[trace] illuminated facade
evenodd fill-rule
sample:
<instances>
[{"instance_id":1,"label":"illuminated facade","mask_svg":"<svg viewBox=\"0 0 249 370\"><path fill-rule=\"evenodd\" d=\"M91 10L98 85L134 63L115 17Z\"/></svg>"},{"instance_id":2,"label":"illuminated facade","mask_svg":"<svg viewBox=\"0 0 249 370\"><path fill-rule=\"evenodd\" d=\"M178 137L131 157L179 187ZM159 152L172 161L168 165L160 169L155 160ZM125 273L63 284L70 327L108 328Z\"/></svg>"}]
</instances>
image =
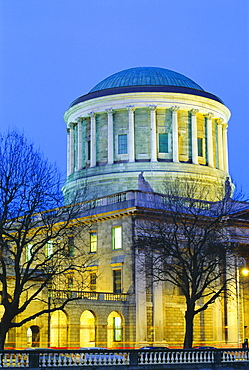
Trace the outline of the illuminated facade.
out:
<instances>
[{"instance_id":1,"label":"illuminated facade","mask_svg":"<svg viewBox=\"0 0 249 370\"><path fill-rule=\"evenodd\" d=\"M163 68L134 68L116 73L99 83L87 94L75 100L64 115L67 126L68 139L67 154L67 179L63 191L68 204L76 192L84 194L80 199L88 202L89 210L84 219L91 221L91 227L84 240L73 241L87 247L86 251L93 256L95 261L88 269L87 286L84 292L74 291L73 276L68 287L71 294L78 294L81 299L66 306L65 310L41 317L17 330L16 335L9 338L9 345L13 341L17 347L27 347L31 345L74 348L85 347L139 347L145 345L158 345L181 347L184 339L184 321L185 301L183 296L174 288L159 284L148 294L146 283L139 270L134 249L135 222L136 216L143 217L144 211L154 207L154 197L160 198L164 188L164 182L180 179L184 182L199 180L210 187L210 199L215 200L225 197L225 180L229 178L228 161L227 130L230 113L228 109L218 97L205 91L197 84L185 76ZM219 300L195 318L194 344L236 347L247 334L243 327L249 325L249 312L241 297L246 293L238 278L234 298L225 304ZM234 242L249 244L248 205L245 210L234 218L231 227ZM53 292L52 299L63 298L63 292Z\"/></svg>"}]
</instances>

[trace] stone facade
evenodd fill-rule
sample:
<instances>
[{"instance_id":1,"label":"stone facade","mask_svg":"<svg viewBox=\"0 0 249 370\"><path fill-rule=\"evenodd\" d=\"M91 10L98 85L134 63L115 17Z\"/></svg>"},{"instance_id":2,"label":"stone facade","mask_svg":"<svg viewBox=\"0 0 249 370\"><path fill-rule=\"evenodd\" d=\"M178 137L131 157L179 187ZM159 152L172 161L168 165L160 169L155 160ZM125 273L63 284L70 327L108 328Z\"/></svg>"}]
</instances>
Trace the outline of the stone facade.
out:
<instances>
[{"instance_id":1,"label":"stone facade","mask_svg":"<svg viewBox=\"0 0 249 370\"><path fill-rule=\"evenodd\" d=\"M93 91L71 104L64 117L67 125L68 138L67 155L67 179L63 190L66 202L70 202L76 192L85 194L79 200L88 202L89 209L84 219L90 226L83 239L74 240L92 259L85 276L86 285L84 291L78 291L73 284L64 294L76 294L80 299L67 305L64 310L40 317L9 333L6 345L25 348L31 346L69 348L89 347L132 348L147 345L178 347L183 346L185 299L177 289L164 283L151 286L142 272L134 248L134 238L136 234L135 221L138 216L142 218L163 201L161 193L165 193L165 187L179 181L184 185L199 181L201 185L209 188L209 200L220 200L226 195L225 184L229 177L226 129L231 113L220 99L204 91L194 83L188 88L184 85L163 86L155 87L132 86L126 91L120 90L121 86L97 92ZM249 325L249 309L242 296L248 297L248 291L239 283L235 298L230 298L225 311L224 300L218 300L204 312L195 317L194 344L238 346L245 337L244 327ZM231 230L232 241L249 244L248 217L237 215L240 220ZM64 299L60 292L54 291L50 300ZM39 303L35 302L25 313L29 317ZM90 239L94 232L93 251ZM195 196L201 198L197 190Z\"/></svg>"}]
</instances>

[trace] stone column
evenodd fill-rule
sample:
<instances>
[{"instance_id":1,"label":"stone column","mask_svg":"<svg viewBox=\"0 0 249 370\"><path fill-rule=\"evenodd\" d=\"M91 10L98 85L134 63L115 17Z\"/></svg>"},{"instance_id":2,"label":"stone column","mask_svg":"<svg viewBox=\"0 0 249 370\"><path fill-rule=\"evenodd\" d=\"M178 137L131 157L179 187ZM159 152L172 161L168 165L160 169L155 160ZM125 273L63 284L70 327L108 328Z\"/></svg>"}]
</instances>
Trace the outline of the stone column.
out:
<instances>
[{"instance_id":1,"label":"stone column","mask_svg":"<svg viewBox=\"0 0 249 370\"><path fill-rule=\"evenodd\" d=\"M151 105L149 106L150 112L151 130L151 162L157 162L157 148L156 129L156 107L155 105Z\"/></svg>"},{"instance_id":2,"label":"stone column","mask_svg":"<svg viewBox=\"0 0 249 370\"><path fill-rule=\"evenodd\" d=\"M135 108L132 106L127 106L128 113L129 117L129 126L128 145L128 152L129 162L134 162L135 160L135 149L134 130L134 112Z\"/></svg>"},{"instance_id":3,"label":"stone column","mask_svg":"<svg viewBox=\"0 0 249 370\"><path fill-rule=\"evenodd\" d=\"M224 122L222 126L223 130L223 148L224 154L223 158L224 164L224 171L229 172L228 161L228 153L227 136L227 129L228 125L225 123Z\"/></svg>"},{"instance_id":4,"label":"stone column","mask_svg":"<svg viewBox=\"0 0 249 370\"><path fill-rule=\"evenodd\" d=\"M213 143L212 126L212 120L213 114L211 113L209 113L204 116L207 118L207 162L208 166L213 167L214 167L214 162L213 147Z\"/></svg>"},{"instance_id":5,"label":"stone column","mask_svg":"<svg viewBox=\"0 0 249 370\"><path fill-rule=\"evenodd\" d=\"M192 152L192 163L194 164L198 164L198 154L197 137L197 129L196 114L198 111L197 109L193 109L190 111L191 115L191 131Z\"/></svg>"},{"instance_id":6,"label":"stone column","mask_svg":"<svg viewBox=\"0 0 249 370\"><path fill-rule=\"evenodd\" d=\"M74 171L75 162L74 159L74 129L75 123L72 123L72 121L69 125L69 131L70 129L69 136L69 170L69 174L72 174Z\"/></svg>"},{"instance_id":7,"label":"stone column","mask_svg":"<svg viewBox=\"0 0 249 370\"><path fill-rule=\"evenodd\" d=\"M96 166L96 115L94 112L90 112L89 115L91 119L90 126L91 137L90 148L90 167L92 167Z\"/></svg>"},{"instance_id":8,"label":"stone column","mask_svg":"<svg viewBox=\"0 0 249 370\"><path fill-rule=\"evenodd\" d=\"M108 115L108 164L112 164L114 163L114 159L113 142L113 109L107 109L106 111Z\"/></svg>"},{"instance_id":9,"label":"stone column","mask_svg":"<svg viewBox=\"0 0 249 370\"><path fill-rule=\"evenodd\" d=\"M70 130L71 129L67 128L67 176L71 175L70 174Z\"/></svg>"},{"instance_id":10,"label":"stone column","mask_svg":"<svg viewBox=\"0 0 249 370\"><path fill-rule=\"evenodd\" d=\"M178 122L177 111L179 110L179 106L173 106L171 107L172 115L172 132L173 150L173 162L179 162L179 152L178 133Z\"/></svg>"},{"instance_id":11,"label":"stone column","mask_svg":"<svg viewBox=\"0 0 249 370\"><path fill-rule=\"evenodd\" d=\"M79 171L82 167L82 118L78 118L77 120L78 132L78 160L77 167Z\"/></svg>"},{"instance_id":12,"label":"stone column","mask_svg":"<svg viewBox=\"0 0 249 370\"><path fill-rule=\"evenodd\" d=\"M224 170L224 160L223 145L222 128L222 124L223 120L221 119L217 119L218 129L218 167L220 170Z\"/></svg>"}]
</instances>

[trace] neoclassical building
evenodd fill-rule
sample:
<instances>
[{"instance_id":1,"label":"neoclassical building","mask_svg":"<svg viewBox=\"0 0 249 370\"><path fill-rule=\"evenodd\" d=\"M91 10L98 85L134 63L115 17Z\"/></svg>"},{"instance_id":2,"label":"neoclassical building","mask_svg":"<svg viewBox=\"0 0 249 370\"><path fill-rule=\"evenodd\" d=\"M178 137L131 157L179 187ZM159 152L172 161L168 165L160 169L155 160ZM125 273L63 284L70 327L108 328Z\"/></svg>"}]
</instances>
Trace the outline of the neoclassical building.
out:
<instances>
[{"instance_id":1,"label":"neoclassical building","mask_svg":"<svg viewBox=\"0 0 249 370\"><path fill-rule=\"evenodd\" d=\"M161 283L148 291L145 277L141 275L134 245L137 220L142 220L157 212L158 204L163 204L163 194L168 182L173 183L176 179L184 184L197 180L210 187L209 200L214 201L224 198L226 181L229 177L227 135L227 130L230 112L220 98L202 89L197 83L178 73L162 68L140 67L121 71L103 80L90 91L74 101L64 115L67 126L67 179L63 190L66 202L70 203L76 191L80 193L87 210L82 216L85 222L89 222L90 227L83 240L75 238L74 243L83 247L95 262L89 265L85 291L77 291L74 285L74 278L71 274L67 289L80 299L67 305L64 310L47 315L28 323L9 336L9 344L25 348L33 344L42 347L78 348L83 347L138 348L144 345L160 345L182 348L184 336L184 323L185 301L181 293L173 287ZM239 346L248 334L249 312L247 300L248 291L242 286L238 268L236 272L237 280L233 298L225 301L218 300L202 313L196 316L195 322L194 345ZM249 245L249 204L244 204L232 216L229 230L231 241L245 246ZM52 291L50 299L63 299L64 291Z\"/></svg>"},{"instance_id":2,"label":"neoclassical building","mask_svg":"<svg viewBox=\"0 0 249 370\"><path fill-rule=\"evenodd\" d=\"M163 68L139 67L122 71L110 76L96 85L89 93L78 98L71 104L64 116L67 126L68 137L67 154L67 180L63 190L67 199L71 192L87 184L89 188L89 197L98 197L137 188L137 179L140 172L145 171L147 180L152 184L154 191L163 192L163 185L165 181L172 181L176 176L181 177L183 181L190 181L198 176L208 185L215 185L216 194L222 194L225 180L228 175L228 159L227 130L230 112L220 98L204 90L196 83L190 79L178 73Z\"/></svg>"}]
</instances>

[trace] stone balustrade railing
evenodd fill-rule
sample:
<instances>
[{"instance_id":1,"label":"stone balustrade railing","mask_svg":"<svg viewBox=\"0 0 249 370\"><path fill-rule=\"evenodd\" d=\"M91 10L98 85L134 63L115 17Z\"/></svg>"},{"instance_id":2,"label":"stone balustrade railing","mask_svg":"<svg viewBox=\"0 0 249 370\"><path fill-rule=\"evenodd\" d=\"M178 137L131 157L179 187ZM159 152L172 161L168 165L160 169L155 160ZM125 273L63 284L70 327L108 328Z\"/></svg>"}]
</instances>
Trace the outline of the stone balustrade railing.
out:
<instances>
[{"instance_id":1,"label":"stone balustrade railing","mask_svg":"<svg viewBox=\"0 0 249 370\"><path fill-rule=\"evenodd\" d=\"M96 300L115 301L120 301L124 302L127 301L129 296L131 296L130 294L120 293L99 292L95 291L85 291L63 290L51 290L50 294L52 299L65 299L69 297L73 298L82 299Z\"/></svg>"},{"instance_id":2,"label":"stone balustrade railing","mask_svg":"<svg viewBox=\"0 0 249 370\"><path fill-rule=\"evenodd\" d=\"M90 368L103 367L109 368L111 366L123 366L127 365L134 369L138 368L153 369L155 365L167 365L167 370L171 364L173 369L175 365L207 364L212 365L223 364L241 364L243 369L249 368L249 353L248 349L240 349L235 348L229 349L192 349L188 350L176 349L145 349L129 350L117 349L113 350L103 349L96 349L67 350L43 349L15 350L9 350L0 351L0 367L4 368L15 367L30 368L34 369L43 368L55 368L76 366L79 367L85 366Z\"/></svg>"}]
</instances>

